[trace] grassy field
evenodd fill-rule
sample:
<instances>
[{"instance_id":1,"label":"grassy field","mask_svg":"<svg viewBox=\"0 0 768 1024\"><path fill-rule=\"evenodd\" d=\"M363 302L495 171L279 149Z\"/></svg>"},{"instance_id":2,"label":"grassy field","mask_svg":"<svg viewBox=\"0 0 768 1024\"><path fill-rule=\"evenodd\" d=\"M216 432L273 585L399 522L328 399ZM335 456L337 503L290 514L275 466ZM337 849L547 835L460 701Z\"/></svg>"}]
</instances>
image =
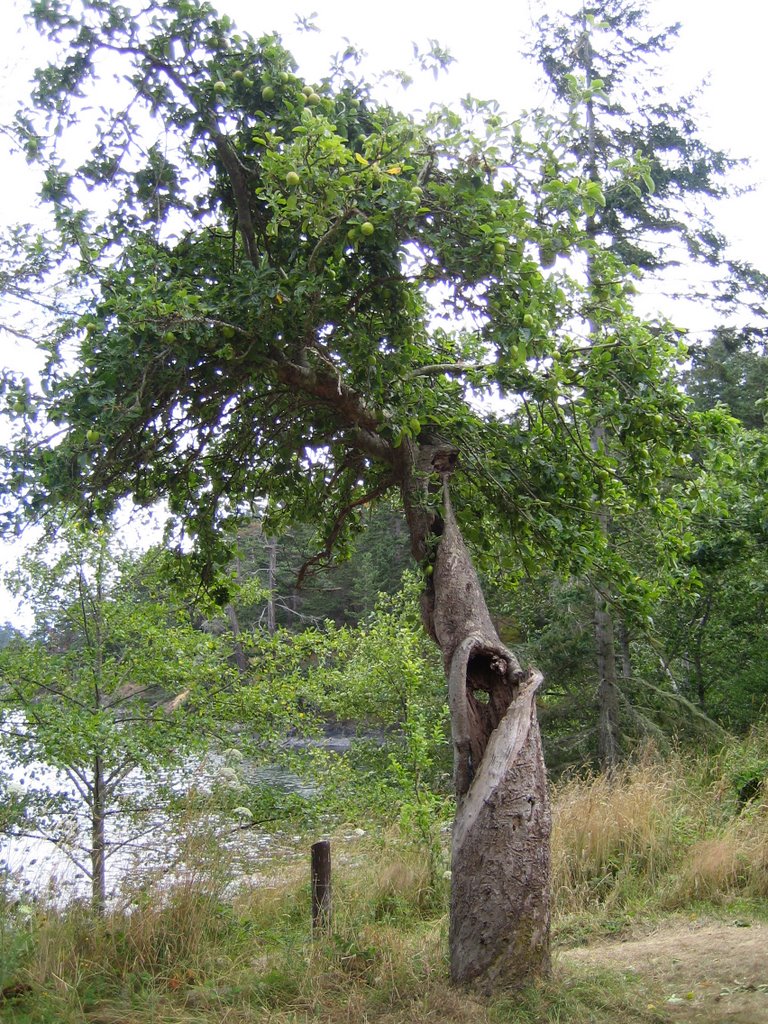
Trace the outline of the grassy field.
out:
<instances>
[{"instance_id":1,"label":"grassy field","mask_svg":"<svg viewBox=\"0 0 768 1024\"><path fill-rule=\"evenodd\" d=\"M236 887L213 847L202 842L182 881L169 890L147 887L130 895L125 908L96 923L83 908L21 910L6 906L0 928L0 1019L11 1024L191 1024L195 1022L383 1022L569 1022L662 1021L656 992L640 977L568 961L557 952L654 922L700 913L765 919L768 893L768 803L763 789L743 783L759 773L767 749L763 737L695 764L682 757L660 761L649 754L612 783L601 777L573 778L554 786L553 882L555 966L552 979L523 993L482 1000L448 984L446 960L448 882L409 839L379 826L355 835L356 821L339 830L334 842L334 923L332 936L313 941L309 926L308 859L283 859L265 865L258 885Z\"/></svg>"}]
</instances>

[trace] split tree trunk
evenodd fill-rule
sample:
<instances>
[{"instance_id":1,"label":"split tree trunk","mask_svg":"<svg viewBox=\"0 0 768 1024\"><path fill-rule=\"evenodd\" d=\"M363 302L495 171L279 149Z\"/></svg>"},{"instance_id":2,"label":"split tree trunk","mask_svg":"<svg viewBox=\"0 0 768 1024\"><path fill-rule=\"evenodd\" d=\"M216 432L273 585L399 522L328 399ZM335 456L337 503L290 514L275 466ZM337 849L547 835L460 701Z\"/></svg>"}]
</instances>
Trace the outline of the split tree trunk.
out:
<instances>
[{"instance_id":1,"label":"split tree trunk","mask_svg":"<svg viewBox=\"0 0 768 1024\"><path fill-rule=\"evenodd\" d=\"M451 509L448 480L452 467L432 458L432 468L443 474L444 518L428 514L423 490L420 503L411 503L419 487L404 488L407 515L417 557L427 550L425 524L428 520L437 548L431 580L424 602L425 625L441 647L449 689L457 810L453 833L451 906L449 940L451 978L485 993L505 987L518 988L550 972L550 845L551 815L534 697L543 677L535 670L523 671L513 653L502 644L493 625L472 562ZM428 454L422 445L420 461Z\"/></svg>"}]
</instances>

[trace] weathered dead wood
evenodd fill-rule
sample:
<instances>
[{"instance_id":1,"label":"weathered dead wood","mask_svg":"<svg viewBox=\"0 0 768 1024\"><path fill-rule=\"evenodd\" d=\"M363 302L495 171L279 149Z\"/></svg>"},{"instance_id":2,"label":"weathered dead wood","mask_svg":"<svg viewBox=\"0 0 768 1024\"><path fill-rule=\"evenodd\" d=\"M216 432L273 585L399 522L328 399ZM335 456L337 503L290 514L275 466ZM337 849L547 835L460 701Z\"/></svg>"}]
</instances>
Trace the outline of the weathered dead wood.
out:
<instances>
[{"instance_id":1,"label":"weathered dead wood","mask_svg":"<svg viewBox=\"0 0 768 1024\"><path fill-rule=\"evenodd\" d=\"M313 844L311 848L311 883L312 905L312 926L314 935L329 934L331 929L332 907L331 868L331 846L329 840L322 840Z\"/></svg>"},{"instance_id":2,"label":"weathered dead wood","mask_svg":"<svg viewBox=\"0 0 768 1024\"><path fill-rule=\"evenodd\" d=\"M516 657L501 642L493 624L472 561L453 514L446 472L443 476L443 506L431 587L426 608L429 626L442 651L449 688L457 811L453 834L450 933L450 959L452 980L489 992L500 987L518 987L549 972L550 872L549 850L551 817L534 697L543 677L536 671L523 672Z\"/></svg>"},{"instance_id":3,"label":"weathered dead wood","mask_svg":"<svg viewBox=\"0 0 768 1024\"><path fill-rule=\"evenodd\" d=\"M459 797L453 835L450 931L450 963L452 980L490 992L502 987L519 987L549 972L550 874L549 848L551 817L534 698L542 677L535 672L525 677L505 716L493 732L468 790Z\"/></svg>"}]
</instances>

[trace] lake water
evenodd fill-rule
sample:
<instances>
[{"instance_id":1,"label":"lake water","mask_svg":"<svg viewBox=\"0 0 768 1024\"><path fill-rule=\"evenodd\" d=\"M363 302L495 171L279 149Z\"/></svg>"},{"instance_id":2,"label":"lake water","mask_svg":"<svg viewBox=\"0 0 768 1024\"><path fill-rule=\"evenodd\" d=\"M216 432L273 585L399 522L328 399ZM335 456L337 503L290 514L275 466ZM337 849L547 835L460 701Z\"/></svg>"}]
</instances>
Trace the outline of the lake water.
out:
<instances>
[{"instance_id":1,"label":"lake water","mask_svg":"<svg viewBox=\"0 0 768 1024\"><path fill-rule=\"evenodd\" d=\"M296 794L310 801L317 791L292 772L280 766L254 765L233 750L187 762L161 778L164 788L180 797L193 792L195 812L184 810L184 799L179 801L181 809L172 816L159 809L148 808L133 820L126 815L113 816L107 825L107 888L110 898L131 900L131 888L139 882L182 877L201 870L206 858L221 860L224 851L233 870L242 880L258 875L260 867L277 855L304 854L296 848L301 838L274 832L254 823L247 804L250 787L259 786ZM39 762L23 768L4 762L0 754L0 774L9 780L9 789L20 794L55 793L68 802L67 814L51 815L45 838L29 835L0 840L0 883L25 898L42 896L59 905L76 898L89 898L90 886L87 838L89 834L88 809L65 774ZM139 805L151 802L157 786L136 770L125 778L124 796ZM229 789L227 804L233 804L242 793L242 804L225 813L206 806L206 794Z\"/></svg>"}]
</instances>

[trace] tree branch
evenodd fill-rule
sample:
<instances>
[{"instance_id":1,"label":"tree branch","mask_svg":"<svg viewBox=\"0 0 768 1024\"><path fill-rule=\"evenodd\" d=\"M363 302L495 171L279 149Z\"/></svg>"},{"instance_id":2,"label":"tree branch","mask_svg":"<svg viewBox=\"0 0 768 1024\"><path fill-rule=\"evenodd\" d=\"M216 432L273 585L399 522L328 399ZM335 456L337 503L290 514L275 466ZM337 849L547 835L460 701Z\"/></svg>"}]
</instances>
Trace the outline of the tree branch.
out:
<instances>
[{"instance_id":1,"label":"tree branch","mask_svg":"<svg viewBox=\"0 0 768 1024\"><path fill-rule=\"evenodd\" d=\"M458 375L468 371L486 371L494 368L490 365L481 363L455 362L453 363L444 363L430 364L415 368L409 372L406 376L408 380L423 376L433 376L443 374L454 374Z\"/></svg>"},{"instance_id":2,"label":"tree branch","mask_svg":"<svg viewBox=\"0 0 768 1024\"><path fill-rule=\"evenodd\" d=\"M397 483L397 478L393 475L389 475L376 487L350 502L340 511L325 539L325 547L305 561L298 571L296 582L296 589L300 589L305 577L311 566L330 559L334 545L349 514L355 509L381 496Z\"/></svg>"},{"instance_id":3,"label":"tree branch","mask_svg":"<svg viewBox=\"0 0 768 1024\"><path fill-rule=\"evenodd\" d=\"M376 436L383 422L383 416L375 409L369 406L359 394L343 382L339 376L335 378L319 374L313 369L290 362L273 359L272 364L278 380L315 398L332 407L352 428L362 428Z\"/></svg>"},{"instance_id":4,"label":"tree branch","mask_svg":"<svg viewBox=\"0 0 768 1024\"><path fill-rule=\"evenodd\" d=\"M256 242L256 235L250 208L246 174L227 137L222 134L215 119L211 117L210 131L217 152L228 173L233 191L240 233L245 247L247 257L252 264L257 265L258 257Z\"/></svg>"}]
</instances>

